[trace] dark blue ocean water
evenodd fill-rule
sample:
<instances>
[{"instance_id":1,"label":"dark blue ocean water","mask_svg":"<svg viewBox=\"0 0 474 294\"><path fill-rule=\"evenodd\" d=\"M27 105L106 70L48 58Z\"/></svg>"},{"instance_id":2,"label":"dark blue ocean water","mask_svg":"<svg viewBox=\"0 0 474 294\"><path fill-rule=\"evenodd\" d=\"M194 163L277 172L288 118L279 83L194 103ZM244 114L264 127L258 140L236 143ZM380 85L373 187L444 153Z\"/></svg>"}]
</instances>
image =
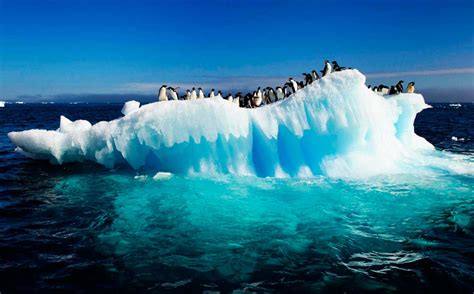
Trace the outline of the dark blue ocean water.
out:
<instances>
[{"instance_id":1,"label":"dark blue ocean water","mask_svg":"<svg viewBox=\"0 0 474 294\"><path fill-rule=\"evenodd\" d=\"M72 119L86 119L93 123L119 117L121 105L10 105L0 110L0 293L63 292L174 292L235 291L280 292L456 292L473 293L474 286L474 178L441 171L431 174L373 178L364 182L337 181L322 177L310 179L266 179L224 176L212 178L177 176L167 180L155 181L149 175L124 168L109 170L92 163L72 164L56 166L26 158L16 152L6 136L8 132L34 128L57 129L60 114ZM441 150L474 156L474 105L468 104L459 107L437 104L417 115L415 131Z\"/></svg>"}]
</instances>

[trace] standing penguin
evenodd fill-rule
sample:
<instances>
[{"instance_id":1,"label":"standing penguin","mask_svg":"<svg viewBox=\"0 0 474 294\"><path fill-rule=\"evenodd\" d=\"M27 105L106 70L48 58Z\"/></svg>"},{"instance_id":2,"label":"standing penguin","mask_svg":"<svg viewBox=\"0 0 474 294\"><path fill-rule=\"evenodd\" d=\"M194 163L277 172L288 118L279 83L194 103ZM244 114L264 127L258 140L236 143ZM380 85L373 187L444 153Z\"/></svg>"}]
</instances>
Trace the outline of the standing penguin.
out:
<instances>
[{"instance_id":1,"label":"standing penguin","mask_svg":"<svg viewBox=\"0 0 474 294\"><path fill-rule=\"evenodd\" d=\"M276 101L277 100L277 96L273 88L269 87L268 90L268 95L270 103L272 103Z\"/></svg>"},{"instance_id":2,"label":"standing penguin","mask_svg":"<svg viewBox=\"0 0 474 294\"><path fill-rule=\"evenodd\" d=\"M200 99L203 99L204 98L204 94L202 88L199 87L198 90L198 97L196 98Z\"/></svg>"},{"instance_id":3,"label":"standing penguin","mask_svg":"<svg viewBox=\"0 0 474 294\"><path fill-rule=\"evenodd\" d=\"M214 91L216 90L212 89L211 90L209 94L209 98L214 98L215 96Z\"/></svg>"},{"instance_id":4,"label":"standing penguin","mask_svg":"<svg viewBox=\"0 0 474 294\"><path fill-rule=\"evenodd\" d=\"M400 80L395 86L395 87L398 92L399 93L403 93L403 91L404 89L402 84L405 82L402 80Z\"/></svg>"},{"instance_id":5,"label":"standing penguin","mask_svg":"<svg viewBox=\"0 0 474 294\"><path fill-rule=\"evenodd\" d=\"M229 93L229 94L224 98L230 102L233 102L233 98L232 94Z\"/></svg>"},{"instance_id":6,"label":"standing penguin","mask_svg":"<svg viewBox=\"0 0 474 294\"><path fill-rule=\"evenodd\" d=\"M236 95L233 100L233 103L238 107L240 106L241 94L241 92L237 92L239 93L236 93Z\"/></svg>"},{"instance_id":7,"label":"standing penguin","mask_svg":"<svg viewBox=\"0 0 474 294\"><path fill-rule=\"evenodd\" d=\"M174 88L172 87L168 87L169 92L172 100L178 100L179 95L178 94L177 89L178 91L179 87Z\"/></svg>"},{"instance_id":8,"label":"standing penguin","mask_svg":"<svg viewBox=\"0 0 474 294\"><path fill-rule=\"evenodd\" d=\"M332 68L331 65L328 60L325 60L325 65L322 71L321 70L322 74L322 77L324 77L331 73L332 72Z\"/></svg>"},{"instance_id":9,"label":"standing penguin","mask_svg":"<svg viewBox=\"0 0 474 294\"><path fill-rule=\"evenodd\" d=\"M407 84L406 92L409 93L414 93L415 91L415 84L412 80L412 82L409 82L408 86Z\"/></svg>"},{"instance_id":10,"label":"standing penguin","mask_svg":"<svg viewBox=\"0 0 474 294\"><path fill-rule=\"evenodd\" d=\"M262 103L262 97L260 89L260 86L258 90L254 92L252 99L252 106L255 107L259 107ZM260 91L260 95L258 94Z\"/></svg>"},{"instance_id":11,"label":"standing penguin","mask_svg":"<svg viewBox=\"0 0 474 294\"><path fill-rule=\"evenodd\" d=\"M160 88L158 96L158 100L161 101L168 101L167 91L167 87L166 85L162 85Z\"/></svg>"},{"instance_id":12,"label":"standing penguin","mask_svg":"<svg viewBox=\"0 0 474 294\"><path fill-rule=\"evenodd\" d=\"M223 97L221 90L219 90L217 96L216 97L220 98L224 98Z\"/></svg>"},{"instance_id":13,"label":"standing penguin","mask_svg":"<svg viewBox=\"0 0 474 294\"><path fill-rule=\"evenodd\" d=\"M313 82L320 79L320 77L316 70L312 70L312 75L311 73L313 81Z\"/></svg>"},{"instance_id":14,"label":"standing penguin","mask_svg":"<svg viewBox=\"0 0 474 294\"><path fill-rule=\"evenodd\" d=\"M276 92L275 90L276 95L276 99L275 101L283 99L285 96L285 95L284 91L282 87L278 86L277 88L276 86Z\"/></svg>"},{"instance_id":15,"label":"standing penguin","mask_svg":"<svg viewBox=\"0 0 474 294\"><path fill-rule=\"evenodd\" d=\"M336 72L341 71L345 69L345 67L340 67L337 62L338 61L332 61L333 71Z\"/></svg>"},{"instance_id":16,"label":"standing penguin","mask_svg":"<svg viewBox=\"0 0 474 294\"><path fill-rule=\"evenodd\" d=\"M189 89L187 89L186 92L186 98L184 99L189 100L191 99L191 93Z\"/></svg>"},{"instance_id":17,"label":"standing penguin","mask_svg":"<svg viewBox=\"0 0 474 294\"><path fill-rule=\"evenodd\" d=\"M289 81L291 86L293 90L293 93L297 91L299 87L298 83L292 78L289 78Z\"/></svg>"},{"instance_id":18,"label":"standing penguin","mask_svg":"<svg viewBox=\"0 0 474 294\"><path fill-rule=\"evenodd\" d=\"M312 76L309 74L305 73L301 74L304 76L305 86L312 83L313 81Z\"/></svg>"},{"instance_id":19,"label":"standing penguin","mask_svg":"<svg viewBox=\"0 0 474 294\"><path fill-rule=\"evenodd\" d=\"M283 90L285 98L290 96L290 95L294 93L292 87L293 86L289 83L285 83L284 88L283 86Z\"/></svg>"},{"instance_id":20,"label":"standing penguin","mask_svg":"<svg viewBox=\"0 0 474 294\"><path fill-rule=\"evenodd\" d=\"M194 100L197 99L197 94L195 88L193 87L191 92L190 99L190 100Z\"/></svg>"}]
</instances>

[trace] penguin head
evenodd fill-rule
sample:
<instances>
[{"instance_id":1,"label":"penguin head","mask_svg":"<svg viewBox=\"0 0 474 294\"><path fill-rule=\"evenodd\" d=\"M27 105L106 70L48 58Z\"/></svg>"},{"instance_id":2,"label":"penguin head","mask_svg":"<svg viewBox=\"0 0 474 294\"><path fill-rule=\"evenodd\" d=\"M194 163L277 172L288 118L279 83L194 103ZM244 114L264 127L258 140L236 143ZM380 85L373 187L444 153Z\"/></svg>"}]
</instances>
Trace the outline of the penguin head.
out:
<instances>
[{"instance_id":1,"label":"penguin head","mask_svg":"<svg viewBox=\"0 0 474 294\"><path fill-rule=\"evenodd\" d=\"M216 90L214 88L210 90L212 91L212 92Z\"/></svg>"},{"instance_id":2,"label":"penguin head","mask_svg":"<svg viewBox=\"0 0 474 294\"><path fill-rule=\"evenodd\" d=\"M405 81L401 80L397 83L400 84L405 83L403 82Z\"/></svg>"},{"instance_id":3,"label":"penguin head","mask_svg":"<svg viewBox=\"0 0 474 294\"><path fill-rule=\"evenodd\" d=\"M199 86L198 90L202 90L201 86L200 88Z\"/></svg>"},{"instance_id":4,"label":"penguin head","mask_svg":"<svg viewBox=\"0 0 474 294\"><path fill-rule=\"evenodd\" d=\"M410 86L414 86L415 84L416 83L412 81L411 83L410 81L408 85Z\"/></svg>"},{"instance_id":5,"label":"penguin head","mask_svg":"<svg viewBox=\"0 0 474 294\"><path fill-rule=\"evenodd\" d=\"M192 89L194 92L195 88L195 87L193 87Z\"/></svg>"},{"instance_id":6,"label":"penguin head","mask_svg":"<svg viewBox=\"0 0 474 294\"><path fill-rule=\"evenodd\" d=\"M162 85L161 88L166 88L168 86L166 85Z\"/></svg>"},{"instance_id":7,"label":"penguin head","mask_svg":"<svg viewBox=\"0 0 474 294\"><path fill-rule=\"evenodd\" d=\"M327 64L330 62L327 60L325 60L324 63Z\"/></svg>"}]
</instances>

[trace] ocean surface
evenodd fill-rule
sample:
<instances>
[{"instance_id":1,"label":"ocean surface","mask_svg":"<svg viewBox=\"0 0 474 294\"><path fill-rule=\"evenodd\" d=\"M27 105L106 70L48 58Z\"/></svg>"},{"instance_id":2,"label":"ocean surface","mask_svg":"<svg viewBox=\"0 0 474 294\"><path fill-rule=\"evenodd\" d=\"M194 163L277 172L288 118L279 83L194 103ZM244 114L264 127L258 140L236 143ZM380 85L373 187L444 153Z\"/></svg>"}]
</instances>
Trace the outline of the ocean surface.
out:
<instances>
[{"instance_id":1,"label":"ocean surface","mask_svg":"<svg viewBox=\"0 0 474 294\"><path fill-rule=\"evenodd\" d=\"M474 286L474 178L441 171L429 173L385 176L355 181L332 180L324 177L301 179L283 179L227 176L175 176L153 180L154 173L121 168L110 170L93 163L71 164L60 166L29 159L14 151L14 147L7 137L8 132L35 128L58 129L60 114L72 119L86 119L93 123L120 117L121 105L10 104L0 110L0 293L81 292L164 292L224 292L240 291L301 293L310 292L414 292L473 293ZM434 108L425 110L416 117L415 131L444 152L461 153L474 158L474 104L453 107L448 104L433 104Z\"/></svg>"}]
</instances>

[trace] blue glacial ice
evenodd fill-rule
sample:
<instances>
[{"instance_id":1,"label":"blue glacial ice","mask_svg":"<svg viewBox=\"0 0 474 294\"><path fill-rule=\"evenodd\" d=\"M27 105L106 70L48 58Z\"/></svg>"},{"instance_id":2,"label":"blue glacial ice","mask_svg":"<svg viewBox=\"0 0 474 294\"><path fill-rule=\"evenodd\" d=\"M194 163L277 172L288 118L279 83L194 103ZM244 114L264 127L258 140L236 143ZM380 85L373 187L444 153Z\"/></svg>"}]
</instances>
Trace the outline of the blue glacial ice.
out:
<instances>
[{"instance_id":1,"label":"blue glacial ice","mask_svg":"<svg viewBox=\"0 0 474 294\"><path fill-rule=\"evenodd\" d=\"M355 69L334 73L304 88L287 99L256 109L239 108L234 104L220 98L201 99L190 101L172 101L151 103L140 107L138 102L130 103L122 110L125 116L108 122L103 121L93 125L84 120L71 121L61 116L59 130L31 130L8 133L9 137L20 152L34 159L45 159L58 164L88 160L96 162L111 168L125 163L135 169L150 169L156 171L186 174L222 174L255 175L261 177L306 177L321 175L337 178L358 178L390 173L429 172L429 168L444 169L449 172L473 174L473 160L462 156L438 151L428 142L414 133L414 121L417 113L429 107L420 94L404 94L380 97L365 86L365 76Z\"/></svg>"}]
</instances>

